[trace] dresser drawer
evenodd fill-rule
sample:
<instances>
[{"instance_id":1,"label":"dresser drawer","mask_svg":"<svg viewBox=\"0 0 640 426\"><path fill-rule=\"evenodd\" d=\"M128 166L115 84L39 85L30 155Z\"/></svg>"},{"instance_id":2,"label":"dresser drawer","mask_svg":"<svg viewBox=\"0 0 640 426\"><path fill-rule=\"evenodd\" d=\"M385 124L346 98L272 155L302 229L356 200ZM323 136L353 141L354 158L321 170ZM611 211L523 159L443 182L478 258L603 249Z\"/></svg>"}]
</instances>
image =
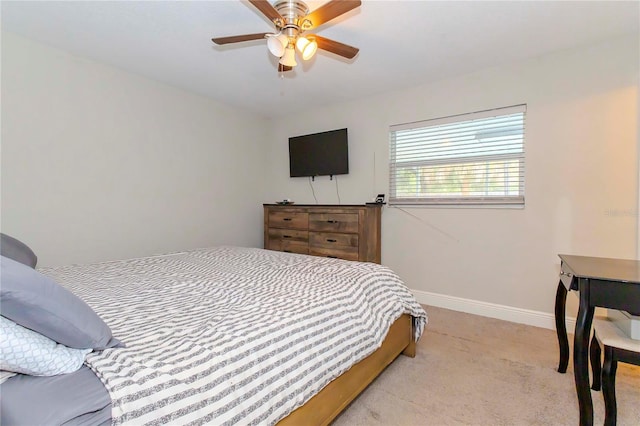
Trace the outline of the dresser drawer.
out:
<instances>
[{"instance_id":1,"label":"dresser drawer","mask_svg":"<svg viewBox=\"0 0 640 426\"><path fill-rule=\"evenodd\" d=\"M309 254L311 255L325 257L336 258L355 261L359 260L359 255L357 247L330 247L332 248L309 246Z\"/></svg>"},{"instance_id":2,"label":"dresser drawer","mask_svg":"<svg viewBox=\"0 0 640 426\"><path fill-rule=\"evenodd\" d=\"M308 254L309 250L308 239L308 232L299 230L287 229L280 229L270 228L268 231L268 239L267 248L273 250L304 254Z\"/></svg>"},{"instance_id":3,"label":"dresser drawer","mask_svg":"<svg viewBox=\"0 0 640 426\"><path fill-rule=\"evenodd\" d=\"M346 232L353 233L358 233L359 230L358 213L310 213L308 226L310 231Z\"/></svg>"},{"instance_id":4,"label":"dresser drawer","mask_svg":"<svg viewBox=\"0 0 640 426\"><path fill-rule=\"evenodd\" d=\"M309 225L309 215L307 212L285 211L270 211L268 217L269 223L269 227L293 229L307 229Z\"/></svg>"},{"instance_id":5,"label":"dresser drawer","mask_svg":"<svg viewBox=\"0 0 640 426\"><path fill-rule=\"evenodd\" d=\"M301 243L293 241L282 241L281 247L277 250L284 252L302 254L309 254L309 246L305 243Z\"/></svg>"},{"instance_id":6,"label":"dresser drawer","mask_svg":"<svg viewBox=\"0 0 640 426\"><path fill-rule=\"evenodd\" d=\"M268 231L269 238L270 240L274 239L287 241L294 242L298 242L307 243L309 239L309 235L308 231L289 229L270 228Z\"/></svg>"},{"instance_id":7,"label":"dresser drawer","mask_svg":"<svg viewBox=\"0 0 640 426\"><path fill-rule=\"evenodd\" d=\"M338 247L358 247L358 234L339 233L317 232L309 232L309 244L313 247L331 248Z\"/></svg>"}]
</instances>

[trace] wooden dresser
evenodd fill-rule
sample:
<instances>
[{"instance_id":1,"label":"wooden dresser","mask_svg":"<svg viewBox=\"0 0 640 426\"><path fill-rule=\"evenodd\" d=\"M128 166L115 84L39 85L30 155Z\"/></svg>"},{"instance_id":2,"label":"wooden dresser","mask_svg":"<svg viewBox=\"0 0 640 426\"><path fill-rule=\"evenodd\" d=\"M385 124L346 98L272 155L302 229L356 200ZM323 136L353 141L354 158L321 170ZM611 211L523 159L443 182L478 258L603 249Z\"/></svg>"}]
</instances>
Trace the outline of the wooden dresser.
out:
<instances>
[{"instance_id":1,"label":"wooden dresser","mask_svg":"<svg viewBox=\"0 0 640 426\"><path fill-rule=\"evenodd\" d=\"M373 204L361 205L288 205L264 204L264 247L273 250L377 263L381 263L381 216L382 204Z\"/></svg>"}]
</instances>

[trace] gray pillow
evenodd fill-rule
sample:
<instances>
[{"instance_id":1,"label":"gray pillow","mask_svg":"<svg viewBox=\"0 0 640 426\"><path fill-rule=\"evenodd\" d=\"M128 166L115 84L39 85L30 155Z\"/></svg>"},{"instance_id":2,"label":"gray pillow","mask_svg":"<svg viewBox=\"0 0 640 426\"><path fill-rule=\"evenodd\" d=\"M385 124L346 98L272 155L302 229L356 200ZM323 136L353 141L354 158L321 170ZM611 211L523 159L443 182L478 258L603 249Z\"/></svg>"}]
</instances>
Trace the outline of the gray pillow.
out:
<instances>
[{"instance_id":1,"label":"gray pillow","mask_svg":"<svg viewBox=\"0 0 640 426\"><path fill-rule=\"evenodd\" d=\"M6 234L0 233L0 254L4 256L29 266L35 268L37 261L37 257L31 248L22 242Z\"/></svg>"},{"instance_id":2,"label":"gray pillow","mask_svg":"<svg viewBox=\"0 0 640 426\"><path fill-rule=\"evenodd\" d=\"M2 284L0 288L0 308L2 315L26 328L33 330L57 342L72 348L85 348L102 349L119 345L119 341L113 338L110 328L87 304L68 290L60 286L50 278L29 267L6 257L1 256L1 270Z\"/></svg>"}]
</instances>

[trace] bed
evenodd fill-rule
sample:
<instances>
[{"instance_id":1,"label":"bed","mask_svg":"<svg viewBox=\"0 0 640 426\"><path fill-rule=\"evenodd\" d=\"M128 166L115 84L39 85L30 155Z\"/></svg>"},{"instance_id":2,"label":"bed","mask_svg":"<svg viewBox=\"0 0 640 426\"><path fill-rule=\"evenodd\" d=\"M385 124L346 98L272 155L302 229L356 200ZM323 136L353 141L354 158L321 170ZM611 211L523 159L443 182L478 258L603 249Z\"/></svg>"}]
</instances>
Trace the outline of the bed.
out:
<instances>
[{"instance_id":1,"label":"bed","mask_svg":"<svg viewBox=\"0 0 640 426\"><path fill-rule=\"evenodd\" d=\"M393 271L378 264L346 261L251 248L217 247L136 259L42 269L38 271L79 297L109 326L115 343L86 354L85 366L73 373L50 377L36 377L20 374L2 382L2 425L37 421L30 415L43 414L42 422L64 424L328 424L390 363L401 353L412 356L427 320L426 313ZM56 399L71 401L72 409L58 408ZM25 393L31 396L28 407L19 402ZM35 393L44 405L33 411ZM58 413L65 418L52 418Z\"/></svg>"}]
</instances>

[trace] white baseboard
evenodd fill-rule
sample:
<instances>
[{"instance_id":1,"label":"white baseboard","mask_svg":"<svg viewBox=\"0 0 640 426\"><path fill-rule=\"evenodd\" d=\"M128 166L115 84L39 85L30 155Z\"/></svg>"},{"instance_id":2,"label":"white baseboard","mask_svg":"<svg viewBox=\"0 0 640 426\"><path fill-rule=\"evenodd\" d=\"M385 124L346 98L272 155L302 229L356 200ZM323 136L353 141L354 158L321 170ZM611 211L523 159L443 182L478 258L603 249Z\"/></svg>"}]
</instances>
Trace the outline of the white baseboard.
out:
<instances>
[{"instance_id":1,"label":"white baseboard","mask_svg":"<svg viewBox=\"0 0 640 426\"><path fill-rule=\"evenodd\" d=\"M468 313L498 319L555 330L555 318L553 313L549 313L524 309L452 296L410 289L418 301L422 304ZM572 333L575 328L576 318L567 317L566 322L567 332Z\"/></svg>"}]
</instances>

